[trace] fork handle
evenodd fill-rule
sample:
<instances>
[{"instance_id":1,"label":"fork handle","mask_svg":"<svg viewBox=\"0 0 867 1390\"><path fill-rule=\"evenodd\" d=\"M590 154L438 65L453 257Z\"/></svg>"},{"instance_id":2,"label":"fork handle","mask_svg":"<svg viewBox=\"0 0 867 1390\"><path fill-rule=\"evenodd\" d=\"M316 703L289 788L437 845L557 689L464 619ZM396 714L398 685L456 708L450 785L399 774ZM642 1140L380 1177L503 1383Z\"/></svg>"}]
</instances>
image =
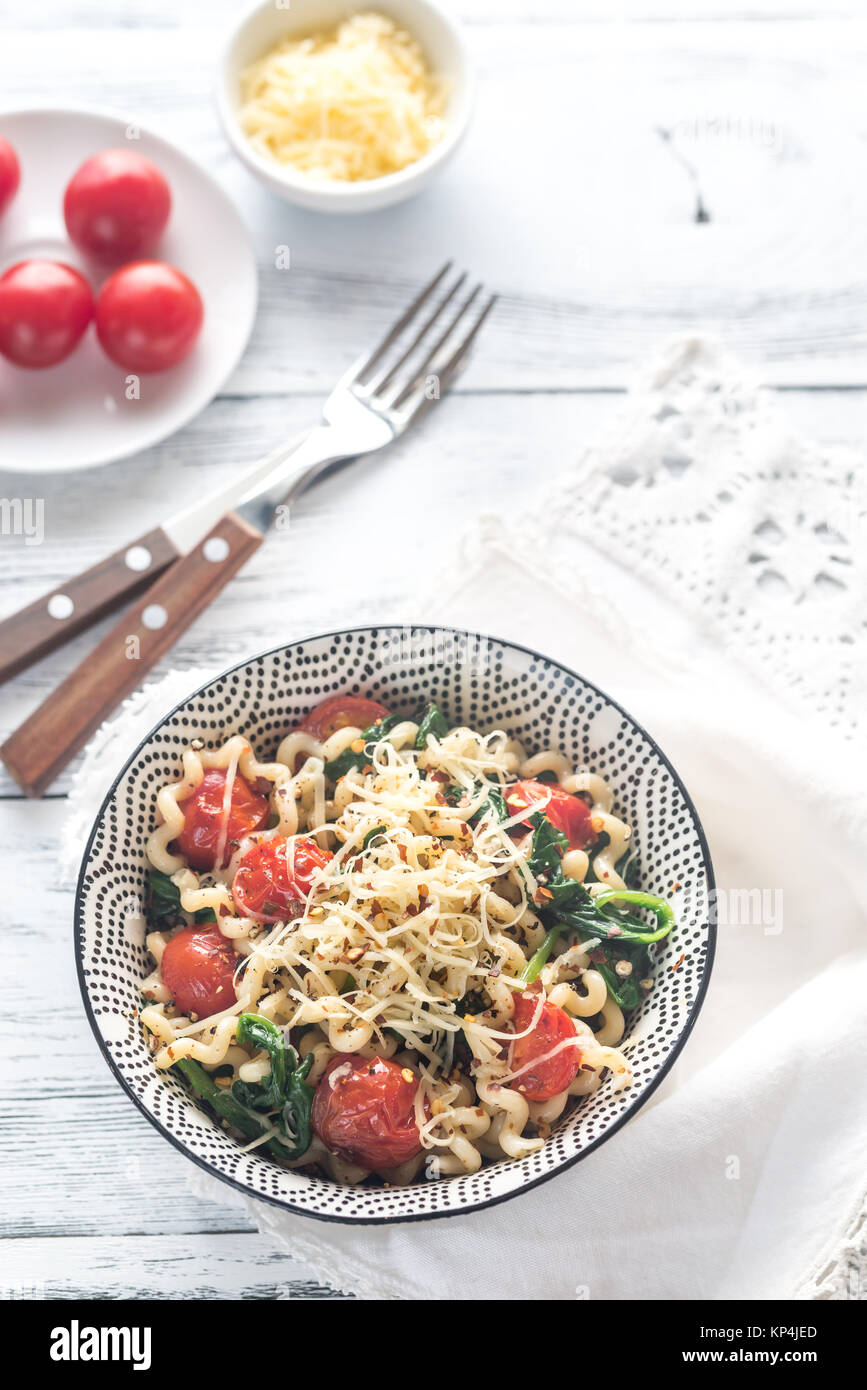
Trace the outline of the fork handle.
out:
<instances>
[{"instance_id":1,"label":"fork handle","mask_svg":"<svg viewBox=\"0 0 867 1390\"><path fill-rule=\"evenodd\" d=\"M149 585L178 557L180 552L162 528L157 528L0 622L0 684L82 631Z\"/></svg>"},{"instance_id":2,"label":"fork handle","mask_svg":"<svg viewBox=\"0 0 867 1390\"><path fill-rule=\"evenodd\" d=\"M228 513L195 549L169 567L80 664L2 745L0 756L15 779L28 796L40 796L115 706L139 685L144 676L247 561L263 541L262 534L233 513Z\"/></svg>"}]
</instances>

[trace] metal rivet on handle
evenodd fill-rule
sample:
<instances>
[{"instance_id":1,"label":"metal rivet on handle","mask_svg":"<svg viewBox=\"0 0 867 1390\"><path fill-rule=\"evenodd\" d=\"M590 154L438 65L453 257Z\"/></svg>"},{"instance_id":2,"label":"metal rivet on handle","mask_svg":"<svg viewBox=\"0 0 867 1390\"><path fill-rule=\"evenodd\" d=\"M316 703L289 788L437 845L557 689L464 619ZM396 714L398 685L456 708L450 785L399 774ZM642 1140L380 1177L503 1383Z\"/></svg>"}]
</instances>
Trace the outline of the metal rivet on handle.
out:
<instances>
[{"instance_id":1,"label":"metal rivet on handle","mask_svg":"<svg viewBox=\"0 0 867 1390\"><path fill-rule=\"evenodd\" d=\"M206 560L213 563L221 563L228 557L230 549L228 541L222 537L216 536L206 539L203 549L203 553Z\"/></svg>"},{"instance_id":2,"label":"metal rivet on handle","mask_svg":"<svg viewBox=\"0 0 867 1390\"><path fill-rule=\"evenodd\" d=\"M152 556L150 551L146 548L142 546L132 546L126 553L124 557L124 561L127 567L135 572L142 572L149 568L152 562Z\"/></svg>"},{"instance_id":3,"label":"metal rivet on handle","mask_svg":"<svg viewBox=\"0 0 867 1390\"><path fill-rule=\"evenodd\" d=\"M55 594L49 599L47 607L49 615L53 618L59 620L65 619L71 616L74 611L74 602L70 597L64 594Z\"/></svg>"},{"instance_id":4,"label":"metal rivet on handle","mask_svg":"<svg viewBox=\"0 0 867 1390\"><path fill-rule=\"evenodd\" d=\"M156 604L151 604L144 609L142 615L142 621L145 627L151 630L156 630L162 628L166 623L168 619L168 615L166 610L162 605Z\"/></svg>"}]
</instances>

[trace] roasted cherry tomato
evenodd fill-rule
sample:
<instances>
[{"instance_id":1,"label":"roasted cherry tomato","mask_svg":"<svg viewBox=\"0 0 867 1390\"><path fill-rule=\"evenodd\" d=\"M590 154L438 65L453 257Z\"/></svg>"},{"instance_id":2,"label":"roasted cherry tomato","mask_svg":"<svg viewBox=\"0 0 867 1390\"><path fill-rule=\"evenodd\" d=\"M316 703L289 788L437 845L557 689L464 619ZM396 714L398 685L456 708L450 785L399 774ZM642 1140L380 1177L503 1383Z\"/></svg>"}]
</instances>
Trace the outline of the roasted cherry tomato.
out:
<instances>
[{"instance_id":1,"label":"roasted cherry tomato","mask_svg":"<svg viewBox=\"0 0 867 1390\"><path fill-rule=\"evenodd\" d=\"M138 261L117 270L106 281L98 294L95 317L97 336L104 351L113 362L133 373L159 372L177 365L192 351L201 329L204 313L201 297L192 282L174 267L158 261Z\"/></svg>"},{"instance_id":2,"label":"roasted cherry tomato","mask_svg":"<svg viewBox=\"0 0 867 1390\"><path fill-rule=\"evenodd\" d=\"M544 1101L558 1095L570 1086L582 1064L579 1045L564 1047L552 1057L547 1056L558 1044L576 1035L574 1024L564 1010L547 1001L543 1004L539 1019L531 1032L513 1044L510 1069L516 1073L529 1066L509 1084L529 1101ZM516 1032L520 1032L530 1026L538 1004L539 992L532 990L517 996L513 1019Z\"/></svg>"},{"instance_id":3,"label":"roasted cherry tomato","mask_svg":"<svg viewBox=\"0 0 867 1390\"><path fill-rule=\"evenodd\" d=\"M0 352L19 367L43 368L55 365L65 359L79 342L93 315L93 296L88 282L78 271L60 261L28 260L10 267L0 278Z\"/></svg>"},{"instance_id":4,"label":"roasted cherry tomato","mask_svg":"<svg viewBox=\"0 0 867 1390\"><path fill-rule=\"evenodd\" d=\"M152 250L165 228L171 210L171 193L166 179L151 161L131 149L109 149L91 157L75 172L66 189L63 206L67 231L73 243L86 253L103 259L130 260L143 256Z\"/></svg>"},{"instance_id":5,"label":"roasted cherry tomato","mask_svg":"<svg viewBox=\"0 0 867 1390\"><path fill-rule=\"evenodd\" d=\"M339 1054L328 1065L316 1090L312 1113L313 1129L329 1149L368 1169L379 1170L393 1168L418 1154L422 1147L415 1116L414 1099L418 1082L414 1073L390 1060Z\"/></svg>"},{"instance_id":6,"label":"roasted cherry tomato","mask_svg":"<svg viewBox=\"0 0 867 1390\"><path fill-rule=\"evenodd\" d=\"M299 914L299 909L310 891L312 878L333 857L331 853L320 848L315 840L308 838L290 841L283 837L276 837L256 845L243 856L233 879L232 893L239 915L269 922L286 921Z\"/></svg>"},{"instance_id":7,"label":"roasted cherry tomato","mask_svg":"<svg viewBox=\"0 0 867 1390\"><path fill-rule=\"evenodd\" d=\"M233 979L239 960L229 941L214 926L207 929L188 927L176 934L167 944L160 965L161 980L184 1015L196 1014L201 1019L233 1006L237 997Z\"/></svg>"},{"instance_id":8,"label":"roasted cherry tomato","mask_svg":"<svg viewBox=\"0 0 867 1390\"><path fill-rule=\"evenodd\" d=\"M224 800L227 774L225 770L212 769L205 772L201 783L194 793L177 804L185 816L183 829L173 844L174 851L184 857L192 868L199 870L215 869L220 838L224 838L225 847L221 867L227 867L237 841L245 835L263 828L268 816L269 805L267 796L255 792L238 772L235 776L224 830Z\"/></svg>"},{"instance_id":9,"label":"roasted cherry tomato","mask_svg":"<svg viewBox=\"0 0 867 1390\"><path fill-rule=\"evenodd\" d=\"M20 182L20 168L18 159L14 149L5 138L0 137L0 215L15 196Z\"/></svg>"},{"instance_id":10,"label":"roasted cherry tomato","mask_svg":"<svg viewBox=\"0 0 867 1390\"><path fill-rule=\"evenodd\" d=\"M526 807L528 812L528 819L522 823L529 827L529 816L536 808L541 809L548 820L567 837L571 848L583 849L594 843L597 837L592 827L590 810L581 798L565 791L559 785L530 779L518 782L508 788L505 799L511 815L516 815Z\"/></svg>"},{"instance_id":11,"label":"roasted cherry tomato","mask_svg":"<svg viewBox=\"0 0 867 1390\"><path fill-rule=\"evenodd\" d=\"M299 729L310 733L323 742L340 729L351 726L364 730L376 722L389 716L390 712L386 707L371 699L349 695L338 695L327 698L314 708L299 725Z\"/></svg>"}]
</instances>

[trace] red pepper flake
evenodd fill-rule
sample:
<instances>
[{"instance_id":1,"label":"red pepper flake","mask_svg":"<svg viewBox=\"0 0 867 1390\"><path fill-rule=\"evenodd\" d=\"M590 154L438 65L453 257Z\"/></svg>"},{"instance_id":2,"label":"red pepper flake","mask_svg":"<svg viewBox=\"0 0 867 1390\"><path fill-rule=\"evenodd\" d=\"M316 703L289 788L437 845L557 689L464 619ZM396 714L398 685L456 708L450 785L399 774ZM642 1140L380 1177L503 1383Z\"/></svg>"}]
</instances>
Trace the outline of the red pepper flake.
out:
<instances>
[{"instance_id":1,"label":"red pepper flake","mask_svg":"<svg viewBox=\"0 0 867 1390\"><path fill-rule=\"evenodd\" d=\"M435 794L435 800L438 804L443 805L448 805L447 801L444 795L439 792Z\"/></svg>"},{"instance_id":2,"label":"red pepper flake","mask_svg":"<svg viewBox=\"0 0 867 1390\"><path fill-rule=\"evenodd\" d=\"M405 844L400 844L398 847L398 852L400 860L404 863L408 862L407 861L407 850Z\"/></svg>"},{"instance_id":3,"label":"red pepper flake","mask_svg":"<svg viewBox=\"0 0 867 1390\"><path fill-rule=\"evenodd\" d=\"M450 779L448 774L441 770L437 770L431 773L431 780L436 783L445 785L449 783Z\"/></svg>"},{"instance_id":4,"label":"red pepper flake","mask_svg":"<svg viewBox=\"0 0 867 1390\"><path fill-rule=\"evenodd\" d=\"M676 972L685 959L685 953L682 953L680 957L676 963L671 967L672 972Z\"/></svg>"}]
</instances>

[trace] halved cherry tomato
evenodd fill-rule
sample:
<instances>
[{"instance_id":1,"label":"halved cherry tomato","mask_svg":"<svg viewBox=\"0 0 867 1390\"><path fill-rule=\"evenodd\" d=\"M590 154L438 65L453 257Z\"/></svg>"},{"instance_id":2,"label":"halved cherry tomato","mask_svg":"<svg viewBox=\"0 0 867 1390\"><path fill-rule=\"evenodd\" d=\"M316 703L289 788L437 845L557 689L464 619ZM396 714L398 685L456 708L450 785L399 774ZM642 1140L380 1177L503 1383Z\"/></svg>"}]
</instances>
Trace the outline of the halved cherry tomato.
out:
<instances>
[{"instance_id":1,"label":"halved cherry tomato","mask_svg":"<svg viewBox=\"0 0 867 1390\"><path fill-rule=\"evenodd\" d=\"M106 149L88 159L75 173L66 188L63 206L67 231L74 244L87 254L118 261L134 259L150 252L166 227L171 207L171 195L168 183L158 168L149 160L132 149Z\"/></svg>"},{"instance_id":2,"label":"halved cherry tomato","mask_svg":"<svg viewBox=\"0 0 867 1390\"><path fill-rule=\"evenodd\" d=\"M374 724L376 720L388 717L390 712L386 707L371 699L349 695L337 695L329 697L316 706L304 719L297 728L310 733L323 742L338 730L353 725L363 730Z\"/></svg>"},{"instance_id":3,"label":"halved cherry tomato","mask_svg":"<svg viewBox=\"0 0 867 1390\"><path fill-rule=\"evenodd\" d=\"M372 1170L389 1169L409 1160L420 1152L422 1147L414 1111L414 1098L418 1083L415 1074L391 1060L339 1054L328 1064L315 1094L312 1113L313 1129L327 1147L352 1161Z\"/></svg>"},{"instance_id":4,"label":"halved cherry tomato","mask_svg":"<svg viewBox=\"0 0 867 1390\"><path fill-rule=\"evenodd\" d=\"M223 828L224 800L227 773L221 769L211 769L205 772L201 783L194 793L177 804L184 815L184 827L173 844L174 850L185 858L191 867L198 870L213 870L216 866L216 857ZM235 773L225 831L225 847L221 867L227 867L237 841L245 835L262 828L267 820L269 803L267 796L255 792L240 774Z\"/></svg>"},{"instance_id":5,"label":"halved cherry tomato","mask_svg":"<svg viewBox=\"0 0 867 1390\"><path fill-rule=\"evenodd\" d=\"M528 818L522 823L529 827L529 816L535 809L541 809L548 820L567 837L571 848L583 849L594 843L597 837L592 827L590 809L581 798L565 791L559 785L528 779L514 784L508 788L505 799L511 815L516 815L526 807Z\"/></svg>"},{"instance_id":6,"label":"halved cherry tomato","mask_svg":"<svg viewBox=\"0 0 867 1390\"><path fill-rule=\"evenodd\" d=\"M76 270L65 263L34 259L13 264L0 278L0 352L19 367L44 368L60 363L72 352L93 317L93 296L87 280Z\"/></svg>"},{"instance_id":7,"label":"halved cherry tomato","mask_svg":"<svg viewBox=\"0 0 867 1390\"><path fill-rule=\"evenodd\" d=\"M315 840L308 838L291 842L284 837L279 836L256 845L243 856L233 879L232 893L239 915L269 922L286 921L299 914L298 910L309 893L314 874L332 859L333 855L319 846Z\"/></svg>"},{"instance_id":8,"label":"halved cherry tomato","mask_svg":"<svg viewBox=\"0 0 867 1390\"><path fill-rule=\"evenodd\" d=\"M564 1010L545 1000L539 1018L531 1033L513 1043L511 1070L516 1073L528 1064L535 1063L509 1084L529 1101L548 1100L566 1090L572 1083L581 1065L581 1055L579 1045L565 1047L552 1057L537 1061L553 1050L561 1042L576 1035L574 1024ZM513 1020L516 1032L521 1032L531 1024L538 1002L538 991L530 990L516 997Z\"/></svg>"},{"instance_id":9,"label":"halved cherry tomato","mask_svg":"<svg viewBox=\"0 0 867 1390\"><path fill-rule=\"evenodd\" d=\"M204 315L202 300L194 284L176 268L162 262L141 260L117 269L103 284L96 302L95 321L98 340L105 353L114 362L132 373L158 372L176 366L191 352L199 335Z\"/></svg>"},{"instance_id":10,"label":"halved cherry tomato","mask_svg":"<svg viewBox=\"0 0 867 1390\"><path fill-rule=\"evenodd\" d=\"M195 1013L201 1019L233 1006L237 997L233 979L239 960L229 941L213 926L205 930L195 927L184 928L166 944L160 965L161 980L184 1015Z\"/></svg>"},{"instance_id":11,"label":"halved cherry tomato","mask_svg":"<svg viewBox=\"0 0 867 1390\"><path fill-rule=\"evenodd\" d=\"M14 149L5 138L0 137L0 214L4 211L16 193L20 182L20 168L18 159Z\"/></svg>"}]
</instances>

